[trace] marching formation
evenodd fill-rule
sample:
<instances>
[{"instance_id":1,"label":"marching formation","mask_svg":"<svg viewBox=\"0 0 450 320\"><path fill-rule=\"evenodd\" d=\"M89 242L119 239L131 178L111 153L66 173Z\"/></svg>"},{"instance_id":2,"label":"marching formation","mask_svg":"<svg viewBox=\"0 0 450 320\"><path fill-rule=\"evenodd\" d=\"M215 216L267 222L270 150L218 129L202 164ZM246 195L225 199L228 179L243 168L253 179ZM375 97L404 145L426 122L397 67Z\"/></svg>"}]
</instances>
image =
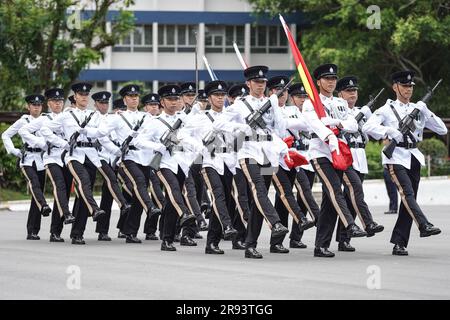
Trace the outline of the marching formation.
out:
<instances>
[{"instance_id":1,"label":"marching formation","mask_svg":"<svg viewBox=\"0 0 450 320\"><path fill-rule=\"evenodd\" d=\"M162 86L157 92L141 96L141 87L133 84L120 88L121 99L113 101L113 113L108 113L111 92L102 91L92 94L90 83L77 83L72 86L71 106L63 110L65 92L59 88L49 88L44 95L34 94L24 97L30 114L23 116L1 135L7 152L17 157L19 166L29 185L32 195L27 224L27 240L38 240L42 217L51 216L50 242L64 242L61 233L64 225L72 224L70 236L73 245L85 245L83 234L89 216L95 222L99 241L112 241L109 235L112 203L116 202L120 209L117 235L128 243L142 243L138 236L142 213L146 215L143 231L147 240L161 240L161 251L176 251L175 241L182 246L197 246L195 239L202 238L199 231L207 231L205 254L225 254L219 246L222 240L231 240L233 250L244 250L246 258L263 258L256 246L264 221L271 230L270 252L284 254L290 252L282 243L289 232L289 249L307 248L302 241L303 232L315 232L314 257L331 257L335 255L329 248L335 231L339 251L355 251L350 240L355 237L371 237L384 230L375 220L364 198L363 182L368 170L365 147L369 139L386 140L389 144L383 151L382 160L401 196L401 206L391 239L394 255L408 255L407 248L413 220L423 237L440 234L440 230L431 223L416 201L417 194L424 157L417 147L425 127L441 135L447 133L446 125L426 105L431 93L415 104L410 101L414 86L414 72L401 70L392 75L392 89L396 97L373 112L374 100L358 108L358 79L352 75L339 78L336 64L325 64L316 68L313 74L326 115L319 116L303 85L283 76L267 77L268 66L251 66L244 70L245 83L228 88L225 82L216 80L206 83L204 90L197 90L196 83ZM101 202L97 202L92 194L97 171L103 179ZM321 181L323 194L320 206L316 203L311 190L316 177ZM53 186L54 203L52 210L44 195L45 175ZM23 139L23 149L16 148L10 138L17 134ZM76 194L73 208L68 208L72 184ZM271 184L276 192L274 203L270 200L268 191ZM48 108L48 113L41 113L44 103ZM91 98L94 102L94 110L88 107ZM141 103L144 111L138 110Z\"/></svg>"}]
</instances>

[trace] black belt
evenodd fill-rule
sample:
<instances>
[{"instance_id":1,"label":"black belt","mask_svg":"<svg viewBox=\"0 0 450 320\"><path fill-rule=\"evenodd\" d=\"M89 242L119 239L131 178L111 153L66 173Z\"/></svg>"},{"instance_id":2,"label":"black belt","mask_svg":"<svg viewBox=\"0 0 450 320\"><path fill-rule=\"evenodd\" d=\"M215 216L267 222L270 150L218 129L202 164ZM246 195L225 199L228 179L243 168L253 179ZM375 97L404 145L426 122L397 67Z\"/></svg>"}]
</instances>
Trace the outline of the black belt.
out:
<instances>
[{"instance_id":1,"label":"black belt","mask_svg":"<svg viewBox=\"0 0 450 320\"><path fill-rule=\"evenodd\" d=\"M98 147L98 144L91 142L77 142L76 145L78 147L90 148L94 148Z\"/></svg>"},{"instance_id":2,"label":"black belt","mask_svg":"<svg viewBox=\"0 0 450 320\"><path fill-rule=\"evenodd\" d=\"M296 145L296 150L301 151L307 151L309 150L309 146L299 145L297 147Z\"/></svg>"},{"instance_id":3,"label":"black belt","mask_svg":"<svg viewBox=\"0 0 450 320\"><path fill-rule=\"evenodd\" d=\"M28 148L28 146L25 150L28 152L42 152L42 149L40 148Z\"/></svg>"},{"instance_id":4,"label":"black belt","mask_svg":"<svg viewBox=\"0 0 450 320\"><path fill-rule=\"evenodd\" d=\"M365 146L365 143L354 142L350 142L349 145L350 148L365 148L366 144Z\"/></svg>"},{"instance_id":5,"label":"black belt","mask_svg":"<svg viewBox=\"0 0 450 320\"><path fill-rule=\"evenodd\" d=\"M311 136L311 138L319 138L317 134L316 133L312 133Z\"/></svg>"},{"instance_id":6,"label":"black belt","mask_svg":"<svg viewBox=\"0 0 450 320\"><path fill-rule=\"evenodd\" d=\"M226 153L231 151L232 150L231 148L223 147L215 147L214 150L215 153Z\"/></svg>"},{"instance_id":7,"label":"black belt","mask_svg":"<svg viewBox=\"0 0 450 320\"><path fill-rule=\"evenodd\" d=\"M417 148L417 143L415 142L409 143L411 142L401 142L396 144L397 147L401 147L406 149L410 149Z\"/></svg>"},{"instance_id":8,"label":"black belt","mask_svg":"<svg viewBox=\"0 0 450 320\"><path fill-rule=\"evenodd\" d=\"M129 150L136 151L140 149L137 148L133 145L134 146L129 146Z\"/></svg>"},{"instance_id":9,"label":"black belt","mask_svg":"<svg viewBox=\"0 0 450 320\"><path fill-rule=\"evenodd\" d=\"M268 134L256 134L256 136L247 136L245 137L245 141L255 141L259 142L264 141L271 141L273 140L272 135Z\"/></svg>"}]
</instances>

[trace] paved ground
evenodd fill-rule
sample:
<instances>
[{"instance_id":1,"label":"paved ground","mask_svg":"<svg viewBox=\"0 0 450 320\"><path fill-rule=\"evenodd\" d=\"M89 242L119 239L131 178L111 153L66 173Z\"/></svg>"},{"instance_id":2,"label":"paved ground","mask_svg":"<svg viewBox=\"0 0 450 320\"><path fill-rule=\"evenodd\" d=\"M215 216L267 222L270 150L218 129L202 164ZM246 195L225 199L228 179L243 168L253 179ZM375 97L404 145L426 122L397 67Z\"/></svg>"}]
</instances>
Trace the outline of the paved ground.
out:
<instances>
[{"instance_id":1,"label":"paved ground","mask_svg":"<svg viewBox=\"0 0 450 320\"><path fill-rule=\"evenodd\" d=\"M450 299L450 223L449 206L423 207L433 223L444 231L441 235L428 238L419 238L417 229L413 228L408 257L395 257L391 255L391 246L388 242L396 217L382 214L384 208L373 207L375 219L386 226L385 232L372 238L356 239L352 242L357 249L357 253L338 253L335 244L331 247L338 255L333 259L321 259L312 257L313 231L307 232L304 238L309 247L303 250L292 250L288 255L270 254L268 246L269 234L267 227L263 230L260 243L260 250L265 257L261 260L244 259L242 251L231 250L231 242L225 242L220 246L227 252L222 257L203 254L205 240L199 240L199 247L178 247L178 252L160 252L160 241L148 241L139 245L125 244L123 240L114 238L111 243L97 242L93 222L89 220L86 234L87 246L74 246L69 243L48 243L49 218L44 218L40 241L25 241L26 212L0 211L0 299L230 299L440 299ZM80 283L75 280L76 269L80 271ZM367 282L373 286L380 285L380 289L368 289ZM68 229L62 235L68 240ZM117 216L117 211L114 215L113 227ZM81 289L76 289L78 282Z\"/></svg>"}]
</instances>

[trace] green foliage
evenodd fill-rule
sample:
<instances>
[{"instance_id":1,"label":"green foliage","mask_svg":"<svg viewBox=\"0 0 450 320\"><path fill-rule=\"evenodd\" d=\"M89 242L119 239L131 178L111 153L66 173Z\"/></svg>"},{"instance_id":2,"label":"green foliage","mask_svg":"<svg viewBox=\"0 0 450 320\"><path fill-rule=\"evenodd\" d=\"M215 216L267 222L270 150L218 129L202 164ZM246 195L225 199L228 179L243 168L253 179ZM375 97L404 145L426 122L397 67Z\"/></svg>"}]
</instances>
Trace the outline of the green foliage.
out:
<instances>
[{"instance_id":1,"label":"green foliage","mask_svg":"<svg viewBox=\"0 0 450 320\"><path fill-rule=\"evenodd\" d=\"M366 153L369 171L367 175L367 179L383 179L383 168L382 163L381 152L383 147L382 143L378 142L369 141L366 147Z\"/></svg>"},{"instance_id":2,"label":"green foliage","mask_svg":"<svg viewBox=\"0 0 450 320\"><path fill-rule=\"evenodd\" d=\"M414 99L420 99L426 92L427 87L434 85L440 77L445 79L429 104L431 109L440 116L450 116L450 94L450 78L450 64L444 62L450 55L450 7L447 1L395 1L381 0L377 1L351 0L250 0L258 13L269 11L274 16L280 13L302 12L310 24L307 28L298 31L297 37L300 49L311 72L319 64L333 62L339 66L339 76L351 74L358 76L360 84L360 94L359 105L366 103L370 94L378 92L381 87L390 88L390 74L401 69L410 69L416 72L416 88ZM374 13L367 8L372 5L377 5L380 9L380 29L369 29L366 24L374 17ZM394 97L393 90L385 90L379 101Z\"/></svg>"},{"instance_id":3,"label":"green foliage","mask_svg":"<svg viewBox=\"0 0 450 320\"><path fill-rule=\"evenodd\" d=\"M422 170L422 176L428 176L428 161L427 156L430 156L430 173L432 176L437 175L450 175L450 161L446 160L447 154L447 149L446 145L440 139L434 138L424 140L418 143L418 147L425 156L427 164Z\"/></svg>"},{"instance_id":4,"label":"green foliage","mask_svg":"<svg viewBox=\"0 0 450 320\"><path fill-rule=\"evenodd\" d=\"M122 7L127 8L134 1L108 0L97 0L89 2L78 0L57 0L53 1L39 0L5 0L0 2L0 83L9 85L0 87L0 110L19 110L23 103L22 98L24 94L34 92L42 92L46 88L54 86L61 86L67 90L71 84L90 63L98 63L103 57L102 51L105 47L112 46L134 29L134 16L132 12L121 10L113 19L111 26L111 32L107 31L107 23L106 19L109 8L113 5L120 3Z\"/></svg>"},{"instance_id":5,"label":"green foliage","mask_svg":"<svg viewBox=\"0 0 450 320\"><path fill-rule=\"evenodd\" d=\"M12 155L8 155L4 146L2 140L0 140L0 189L18 190L23 190L26 183L21 171L16 165L17 161L16 157ZM22 146L22 141L17 135L12 138L12 140L15 146L19 148ZM4 124L0 124L0 135L10 126L5 124Z\"/></svg>"}]
</instances>

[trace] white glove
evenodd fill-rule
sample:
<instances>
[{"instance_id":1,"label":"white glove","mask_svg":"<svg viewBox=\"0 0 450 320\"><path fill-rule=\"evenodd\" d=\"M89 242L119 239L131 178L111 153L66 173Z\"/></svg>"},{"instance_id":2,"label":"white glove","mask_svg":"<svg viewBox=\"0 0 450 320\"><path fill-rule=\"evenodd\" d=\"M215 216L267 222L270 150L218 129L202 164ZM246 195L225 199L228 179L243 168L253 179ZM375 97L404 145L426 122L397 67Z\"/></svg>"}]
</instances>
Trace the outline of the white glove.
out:
<instances>
[{"instance_id":1,"label":"white glove","mask_svg":"<svg viewBox=\"0 0 450 320\"><path fill-rule=\"evenodd\" d=\"M249 125L247 124L237 124L237 126L234 131L235 131L235 135L237 135L241 132L245 134L247 136L252 136L253 132L253 131Z\"/></svg>"},{"instance_id":2,"label":"white glove","mask_svg":"<svg viewBox=\"0 0 450 320\"><path fill-rule=\"evenodd\" d=\"M77 131L82 135L87 135L87 129L85 128L81 128Z\"/></svg>"},{"instance_id":3,"label":"white glove","mask_svg":"<svg viewBox=\"0 0 450 320\"><path fill-rule=\"evenodd\" d=\"M64 150L69 151L70 150L70 146L69 143L66 143L63 147Z\"/></svg>"},{"instance_id":4,"label":"white glove","mask_svg":"<svg viewBox=\"0 0 450 320\"><path fill-rule=\"evenodd\" d=\"M138 132L133 130L130 135L131 136L134 138L136 138L138 136Z\"/></svg>"},{"instance_id":5,"label":"white glove","mask_svg":"<svg viewBox=\"0 0 450 320\"><path fill-rule=\"evenodd\" d=\"M386 131L386 133L391 140L393 139L398 142L400 142L403 136L399 130L389 127L388 127Z\"/></svg>"},{"instance_id":6,"label":"white glove","mask_svg":"<svg viewBox=\"0 0 450 320\"><path fill-rule=\"evenodd\" d=\"M368 119L372 114L372 110L371 112L370 108L367 105L363 106L360 110L360 112L364 114L364 116Z\"/></svg>"},{"instance_id":7,"label":"white glove","mask_svg":"<svg viewBox=\"0 0 450 320\"><path fill-rule=\"evenodd\" d=\"M42 139L38 139L36 145L37 148L41 148L42 149L46 148L47 144L46 146L46 142L44 138L40 138Z\"/></svg>"},{"instance_id":8,"label":"white glove","mask_svg":"<svg viewBox=\"0 0 450 320\"><path fill-rule=\"evenodd\" d=\"M21 151L18 149L16 148L12 150L11 153L13 155L16 157L21 158Z\"/></svg>"},{"instance_id":9,"label":"white glove","mask_svg":"<svg viewBox=\"0 0 450 320\"><path fill-rule=\"evenodd\" d=\"M121 156L121 152L120 148L118 148L114 151L113 155L116 157L120 157Z\"/></svg>"},{"instance_id":10,"label":"white glove","mask_svg":"<svg viewBox=\"0 0 450 320\"><path fill-rule=\"evenodd\" d=\"M154 151L155 153L158 152L162 154L164 154L165 150L166 152L166 148L163 144L159 143L155 146Z\"/></svg>"},{"instance_id":11,"label":"white glove","mask_svg":"<svg viewBox=\"0 0 450 320\"><path fill-rule=\"evenodd\" d=\"M333 134L330 134L328 137L329 145L332 152L335 151L336 151L338 155L340 154L339 145L337 137Z\"/></svg>"},{"instance_id":12,"label":"white glove","mask_svg":"<svg viewBox=\"0 0 450 320\"><path fill-rule=\"evenodd\" d=\"M338 126L342 123L341 122L339 119L335 119L327 116L320 119L324 124L324 125L328 126Z\"/></svg>"},{"instance_id":13,"label":"white glove","mask_svg":"<svg viewBox=\"0 0 450 320\"><path fill-rule=\"evenodd\" d=\"M421 113L422 113L427 117L431 117L432 113L428 108L427 106L424 102L420 101L419 101L415 104L415 108L419 109Z\"/></svg>"},{"instance_id":14,"label":"white glove","mask_svg":"<svg viewBox=\"0 0 450 320\"><path fill-rule=\"evenodd\" d=\"M276 94L272 94L269 98L272 108L274 108L274 109L278 107L279 106L278 97Z\"/></svg>"}]
</instances>

